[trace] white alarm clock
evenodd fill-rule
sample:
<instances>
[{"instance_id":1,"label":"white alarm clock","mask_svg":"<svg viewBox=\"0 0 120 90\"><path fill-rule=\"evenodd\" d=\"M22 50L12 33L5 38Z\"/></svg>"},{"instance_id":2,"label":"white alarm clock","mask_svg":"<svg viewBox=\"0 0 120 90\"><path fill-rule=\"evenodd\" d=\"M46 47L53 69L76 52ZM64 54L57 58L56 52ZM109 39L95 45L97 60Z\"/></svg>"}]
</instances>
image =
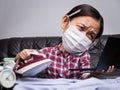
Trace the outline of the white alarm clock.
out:
<instances>
[{"instance_id":1,"label":"white alarm clock","mask_svg":"<svg viewBox=\"0 0 120 90\"><path fill-rule=\"evenodd\" d=\"M16 79L16 76L13 70L11 69L4 69L0 71L0 86L7 88L11 88L15 83Z\"/></svg>"}]
</instances>

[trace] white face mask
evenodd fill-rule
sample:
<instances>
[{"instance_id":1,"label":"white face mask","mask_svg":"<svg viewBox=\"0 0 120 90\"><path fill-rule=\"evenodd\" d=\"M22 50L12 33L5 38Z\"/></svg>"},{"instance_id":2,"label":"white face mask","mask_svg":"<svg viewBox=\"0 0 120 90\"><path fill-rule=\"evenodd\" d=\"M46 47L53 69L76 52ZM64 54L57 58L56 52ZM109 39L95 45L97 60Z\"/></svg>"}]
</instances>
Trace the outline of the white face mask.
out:
<instances>
[{"instance_id":1,"label":"white face mask","mask_svg":"<svg viewBox=\"0 0 120 90\"><path fill-rule=\"evenodd\" d=\"M63 45L65 49L68 53L75 54L80 54L84 52L89 49L90 45L92 42L92 41L88 39L85 35L73 26L70 25L68 29L63 33L62 38Z\"/></svg>"}]
</instances>

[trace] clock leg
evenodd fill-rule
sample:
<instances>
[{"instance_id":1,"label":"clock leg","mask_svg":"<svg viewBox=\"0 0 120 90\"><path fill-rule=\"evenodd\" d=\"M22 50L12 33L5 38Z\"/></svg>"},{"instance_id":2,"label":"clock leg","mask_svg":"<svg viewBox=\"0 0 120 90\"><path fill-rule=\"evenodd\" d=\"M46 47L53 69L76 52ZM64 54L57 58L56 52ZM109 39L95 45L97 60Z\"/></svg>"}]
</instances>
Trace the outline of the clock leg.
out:
<instances>
[{"instance_id":1,"label":"clock leg","mask_svg":"<svg viewBox=\"0 0 120 90\"><path fill-rule=\"evenodd\" d=\"M3 90L3 88L4 87L0 86L0 90Z\"/></svg>"},{"instance_id":2,"label":"clock leg","mask_svg":"<svg viewBox=\"0 0 120 90\"><path fill-rule=\"evenodd\" d=\"M5 88L1 86L0 85L0 90L13 90L13 88Z\"/></svg>"}]
</instances>

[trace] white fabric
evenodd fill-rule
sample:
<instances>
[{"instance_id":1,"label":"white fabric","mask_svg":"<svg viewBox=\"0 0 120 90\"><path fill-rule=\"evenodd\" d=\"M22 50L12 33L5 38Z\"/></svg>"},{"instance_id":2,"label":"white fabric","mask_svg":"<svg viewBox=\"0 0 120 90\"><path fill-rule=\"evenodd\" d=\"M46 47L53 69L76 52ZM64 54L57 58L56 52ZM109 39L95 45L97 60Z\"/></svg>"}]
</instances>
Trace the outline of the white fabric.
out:
<instances>
[{"instance_id":1,"label":"white fabric","mask_svg":"<svg viewBox=\"0 0 120 90\"><path fill-rule=\"evenodd\" d=\"M113 79L103 79L91 78L83 80L73 79L62 79L64 78L56 79L48 79L32 78L23 78L16 81L17 86L16 84L14 88L12 89L14 90L119 90L120 88L120 76L119 78Z\"/></svg>"}]
</instances>

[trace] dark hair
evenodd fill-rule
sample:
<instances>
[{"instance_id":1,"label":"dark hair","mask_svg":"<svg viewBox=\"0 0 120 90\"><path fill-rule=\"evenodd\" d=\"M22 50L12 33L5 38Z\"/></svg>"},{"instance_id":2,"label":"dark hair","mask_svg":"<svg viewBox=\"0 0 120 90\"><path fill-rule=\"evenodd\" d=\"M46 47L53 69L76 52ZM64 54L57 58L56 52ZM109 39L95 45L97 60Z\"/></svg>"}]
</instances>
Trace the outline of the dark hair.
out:
<instances>
[{"instance_id":1,"label":"dark hair","mask_svg":"<svg viewBox=\"0 0 120 90\"><path fill-rule=\"evenodd\" d=\"M89 16L95 19L100 22L100 27L99 32L96 37L97 38L98 38L102 35L104 27L104 23L103 18L97 10L91 6L86 4L81 4L83 5L79 5L70 10L67 14L68 15L69 15L79 10L80 10L80 11L71 16L70 15L70 20L71 20L76 17L83 16Z\"/></svg>"}]
</instances>

